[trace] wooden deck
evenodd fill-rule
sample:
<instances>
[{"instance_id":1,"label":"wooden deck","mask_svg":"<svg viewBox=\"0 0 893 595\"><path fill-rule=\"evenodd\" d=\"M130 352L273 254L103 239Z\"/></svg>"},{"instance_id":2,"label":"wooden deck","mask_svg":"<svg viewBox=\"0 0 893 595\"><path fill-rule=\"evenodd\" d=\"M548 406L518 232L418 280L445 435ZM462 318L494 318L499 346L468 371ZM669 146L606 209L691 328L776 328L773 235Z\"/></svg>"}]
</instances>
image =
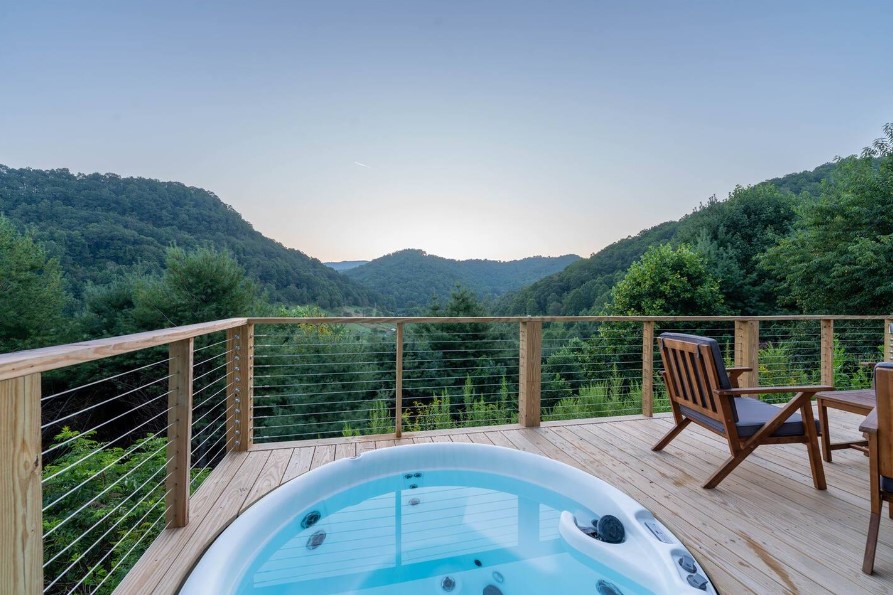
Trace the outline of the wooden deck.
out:
<instances>
[{"instance_id":1,"label":"wooden deck","mask_svg":"<svg viewBox=\"0 0 893 595\"><path fill-rule=\"evenodd\" d=\"M246 453L228 455L193 497L190 524L183 529L165 530L123 582L115 593L175 593L202 552L235 516L276 486L325 463L373 449L423 442L476 442L506 446L547 456L582 469L614 484L649 509L685 543L700 561L721 593L803 593L810 594L893 593L893 521L883 516L874 577L860 571L869 514L867 459L855 450L834 451L834 463L825 464L829 490L823 492L813 489L803 445L762 446L713 491L699 487L728 455L726 444L715 436L691 425L662 453L651 453L650 446L672 425L667 416L548 423L534 430L511 426L418 434L400 440L361 438L261 445ZM833 440L856 439L860 416L833 410L829 412ZM702 510L723 511L708 516Z\"/></svg>"}]
</instances>

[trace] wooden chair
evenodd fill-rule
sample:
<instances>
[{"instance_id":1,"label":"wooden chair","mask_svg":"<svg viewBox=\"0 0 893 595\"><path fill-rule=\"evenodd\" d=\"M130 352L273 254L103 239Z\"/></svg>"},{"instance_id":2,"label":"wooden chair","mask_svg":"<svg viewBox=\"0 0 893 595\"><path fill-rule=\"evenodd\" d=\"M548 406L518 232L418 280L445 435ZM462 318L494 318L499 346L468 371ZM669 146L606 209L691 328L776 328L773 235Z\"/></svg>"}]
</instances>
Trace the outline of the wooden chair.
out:
<instances>
[{"instance_id":1,"label":"wooden chair","mask_svg":"<svg viewBox=\"0 0 893 595\"><path fill-rule=\"evenodd\" d=\"M868 435L869 442L870 508L870 519L862 569L865 574L872 574L873 570L881 515L884 501L893 502L893 363L880 363L875 366L875 376L876 408L859 428ZM893 506L889 506L890 514L893 518Z\"/></svg>"},{"instance_id":2,"label":"wooden chair","mask_svg":"<svg viewBox=\"0 0 893 595\"><path fill-rule=\"evenodd\" d=\"M727 439L731 455L702 487L713 489L752 452L760 445L767 444L806 443L814 485L819 491L827 488L818 443L819 427L813 416L811 398L815 393L833 388L828 386L800 386L739 388L737 384L738 376L751 368L725 368L718 343L711 338L675 333L663 333L658 339L664 369L662 373L668 392L676 424L651 450L660 451L676 437L689 423L693 422ZM785 393L796 392L795 397L782 408L745 395Z\"/></svg>"}]
</instances>

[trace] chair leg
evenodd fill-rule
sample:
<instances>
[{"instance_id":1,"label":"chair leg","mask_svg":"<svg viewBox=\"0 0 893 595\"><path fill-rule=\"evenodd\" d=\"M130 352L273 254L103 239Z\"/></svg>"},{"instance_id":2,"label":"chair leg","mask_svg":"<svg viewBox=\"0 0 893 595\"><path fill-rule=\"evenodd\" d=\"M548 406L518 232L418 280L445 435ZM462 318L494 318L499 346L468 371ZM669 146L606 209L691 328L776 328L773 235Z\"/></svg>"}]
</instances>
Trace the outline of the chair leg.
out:
<instances>
[{"instance_id":1,"label":"chair leg","mask_svg":"<svg viewBox=\"0 0 893 595\"><path fill-rule=\"evenodd\" d=\"M727 476L752 452L753 448L749 450L741 450L736 454L727 459L720 469L715 472L702 487L705 489L713 489Z\"/></svg>"},{"instance_id":2,"label":"chair leg","mask_svg":"<svg viewBox=\"0 0 893 595\"><path fill-rule=\"evenodd\" d=\"M826 462L832 462L832 453L828 420L827 413L827 407L825 406L823 401L820 401L818 407L818 414L821 431L821 437L823 457Z\"/></svg>"},{"instance_id":3,"label":"chair leg","mask_svg":"<svg viewBox=\"0 0 893 595\"><path fill-rule=\"evenodd\" d=\"M866 542L863 565L863 572L870 575L873 571L880 520L884 501L880 483L880 468L878 434L868 434L869 442L868 450L869 456L869 481L870 503L870 519ZM888 507L893 516L893 506Z\"/></svg>"},{"instance_id":4,"label":"chair leg","mask_svg":"<svg viewBox=\"0 0 893 595\"><path fill-rule=\"evenodd\" d=\"M806 443L812 476L815 489L820 490L827 490L827 485L818 445L813 441Z\"/></svg>"},{"instance_id":5,"label":"chair leg","mask_svg":"<svg viewBox=\"0 0 893 595\"><path fill-rule=\"evenodd\" d=\"M827 485L820 453L818 443L812 411L811 403L807 400L801 409L801 414L807 439L806 443L811 471L815 488L819 490L827 490ZM827 429L823 428L824 435L827 436ZM830 461L830 446L827 451Z\"/></svg>"},{"instance_id":6,"label":"chair leg","mask_svg":"<svg viewBox=\"0 0 893 595\"><path fill-rule=\"evenodd\" d=\"M679 422L656 444L652 447L651 451L660 451L674 439L691 421L689 418L684 418Z\"/></svg>"},{"instance_id":7,"label":"chair leg","mask_svg":"<svg viewBox=\"0 0 893 595\"><path fill-rule=\"evenodd\" d=\"M862 569L863 573L872 575L875 558L880 520L880 512L874 512L870 515L870 519Z\"/></svg>"}]
</instances>

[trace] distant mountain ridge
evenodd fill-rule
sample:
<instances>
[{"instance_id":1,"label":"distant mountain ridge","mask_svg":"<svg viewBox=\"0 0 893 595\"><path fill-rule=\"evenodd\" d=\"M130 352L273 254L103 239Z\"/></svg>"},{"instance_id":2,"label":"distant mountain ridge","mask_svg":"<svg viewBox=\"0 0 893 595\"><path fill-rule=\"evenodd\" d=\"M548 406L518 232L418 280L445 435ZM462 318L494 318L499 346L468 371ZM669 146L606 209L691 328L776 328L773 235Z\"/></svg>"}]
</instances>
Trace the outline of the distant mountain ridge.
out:
<instances>
[{"instance_id":1,"label":"distant mountain ridge","mask_svg":"<svg viewBox=\"0 0 893 595\"><path fill-rule=\"evenodd\" d=\"M166 249L171 243L187 248L205 245L230 252L251 277L255 277L273 301L290 304L316 304L324 308L373 305L381 300L368 290L298 250L288 248L256 231L241 215L211 192L179 183L106 174L73 174L66 169L42 170L26 168L16 169L0 165L0 212L20 227L33 229L34 236L59 258L73 293L79 296L85 284L105 282L118 271L137 264L156 271L162 266Z\"/></svg>"},{"instance_id":2,"label":"distant mountain ridge","mask_svg":"<svg viewBox=\"0 0 893 595\"><path fill-rule=\"evenodd\" d=\"M358 267L366 264L371 261L363 260L358 260L356 261L348 261L328 262L324 262L325 265L332 269L340 272Z\"/></svg>"},{"instance_id":3,"label":"distant mountain ridge","mask_svg":"<svg viewBox=\"0 0 893 595\"><path fill-rule=\"evenodd\" d=\"M459 285L473 292L485 300L496 298L563 269L581 258L576 255L565 255L557 257L536 256L508 262L478 259L459 261L428 254L420 249L406 249L381 257L361 266L345 270L342 274L377 293L388 296L393 301L387 305L400 314L418 313L428 307L434 299L445 302L454 288Z\"/></svg>"}]
</instances>

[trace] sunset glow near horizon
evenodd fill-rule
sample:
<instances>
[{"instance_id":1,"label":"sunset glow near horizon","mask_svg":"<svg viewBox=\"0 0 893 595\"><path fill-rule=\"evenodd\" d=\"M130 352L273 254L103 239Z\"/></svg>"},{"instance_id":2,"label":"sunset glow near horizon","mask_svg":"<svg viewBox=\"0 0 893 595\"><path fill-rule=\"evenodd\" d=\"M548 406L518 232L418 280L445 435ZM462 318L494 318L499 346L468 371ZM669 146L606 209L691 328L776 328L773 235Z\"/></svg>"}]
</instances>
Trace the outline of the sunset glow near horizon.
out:
<instances>
[{"instance_id":1,"label":"sunset glow near horizon","mask_svg":"<svg viewBox=\"0 0 893 595\"><path fill-rule=\"evenodd\" d=\"M0 164L16 167L57 168L171 180L211 190L266 235L323 261L366 260L410 247L448 258L509 260L535 255L590 254L615 241L690 212L714 193L722 199L735 187L814 167L867 146L893 118L893 40L889 34L893 5L885 2L627 2L377 2L88 2L0 3Z\"/></svg>"}]
</instances>

